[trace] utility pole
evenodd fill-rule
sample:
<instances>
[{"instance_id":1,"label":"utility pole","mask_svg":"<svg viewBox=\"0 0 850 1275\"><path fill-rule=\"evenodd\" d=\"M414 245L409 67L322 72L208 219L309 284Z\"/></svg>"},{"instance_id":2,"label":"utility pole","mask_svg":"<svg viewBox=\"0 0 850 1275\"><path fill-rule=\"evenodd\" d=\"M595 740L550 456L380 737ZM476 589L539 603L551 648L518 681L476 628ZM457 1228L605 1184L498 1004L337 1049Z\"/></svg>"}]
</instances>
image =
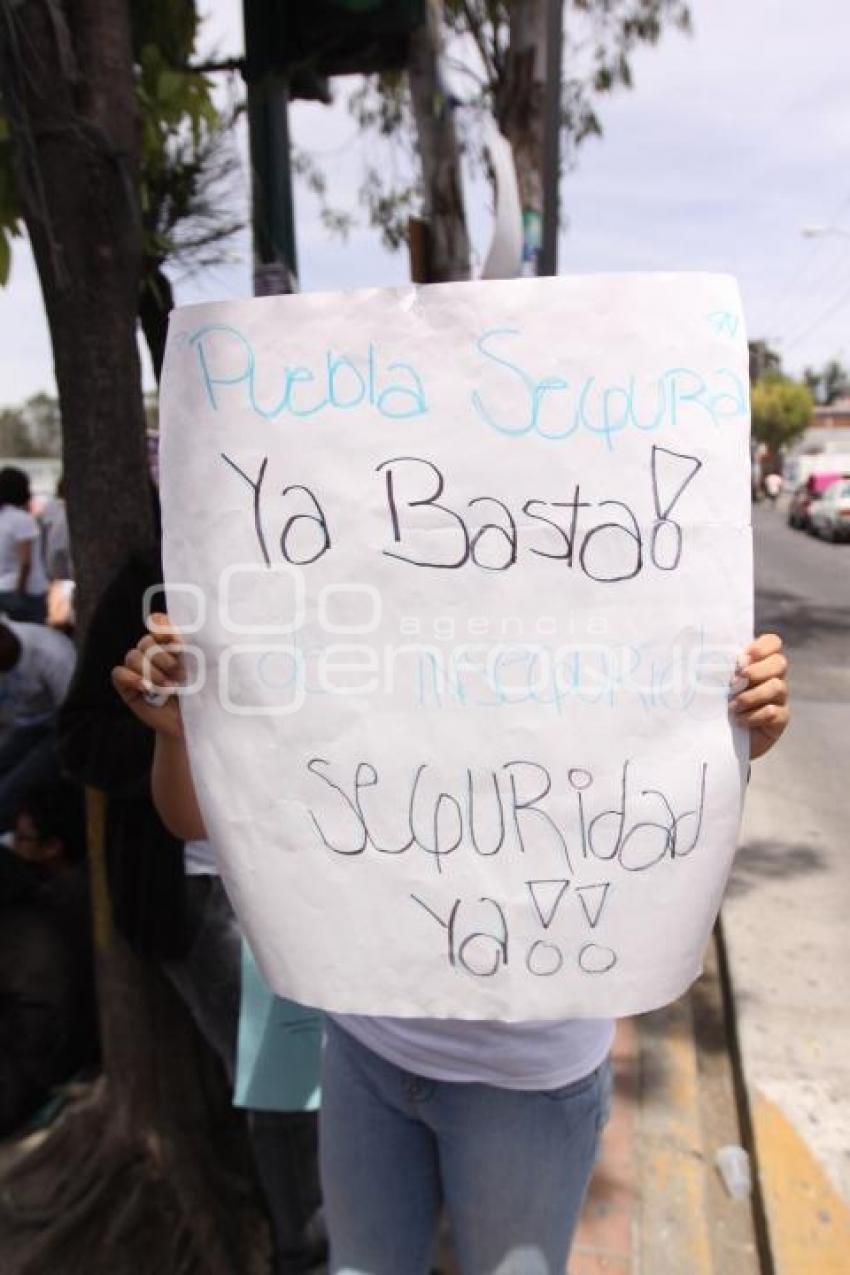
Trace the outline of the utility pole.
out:
<instances>
[{"instance_id":1,"label":"utility pole","mask_svg":"<svg viewBox=\"0 0 850 1275\"><path fill-rule=\"evenodd\" d=\"M287 81L282 75L274 74L267 69L268 52L273 40L273 7L264 0L243 0L245 35L245 59L252 184L252 221L254 252L254 295L269 295L294 292L298 287L288 115L289 93Z\"/></svg>"},{"instance_id":2,"label":"utility pole","mask_svg":"<svg viewBox=\"0 0 850 1275\"><path fill-rule=\"evenodd\" d=\"M298 288L288 110L291 97L330 102L327 76L403 69L407 64L413 30L426 21L426 0L243 0L245 39L244 73L247 89L252 175L252 217L254 248L254 290L257 295L291 292ZM430 121L439 141L451 130L451 114L447 103ZM456 242L445 246L449 272L462 269L463 241L459 235ZM451 173L440 168L441 190L451 190ZM430 0L428 14L436 9L437 0Z\"/></svg>"},{"instance_id":3,"label":"utility pole","mask_svg":"<svg viewBox=\"0 0 850 1275\"><path fill-rule=\"evenodd\" d=\"M442 51L442 0L427 0L422 21L411 34L408 67L408 78L419 144L425 200L425 221L411 220L411 248L415 281L441 282L468 279L470 272L470 250L463 204L460 152L455 129L452 104L442 78L440 63Z\"/></svg>"},{"instance_id":4,"label":"utility pole","mask_svg":"<svg viewBox=\"0 0 850 1275\"><path fill-rule=\"evenodd\" d=\"M558 225L557 192L559 167L562 0L515 0L510 7L510 38L504 90L498 110L499 126L512 145L516 167L523 221L523 273L529 275L555 273Z\"/></svg>"},{"instance_id":5,"label":"utility pole","mask_svg":"<svg viewBox=\"0 0 850 1275\"><path fill-rule=\"evenodd\" d=\"M560 148L561 122L561 86L563 27L563 0L547 0L546 47L546 78L544 108L543 165L543 216L541 249L537 265L538 275L557 275L557 247L559 222Z\"/></svg>"}]
</instances>

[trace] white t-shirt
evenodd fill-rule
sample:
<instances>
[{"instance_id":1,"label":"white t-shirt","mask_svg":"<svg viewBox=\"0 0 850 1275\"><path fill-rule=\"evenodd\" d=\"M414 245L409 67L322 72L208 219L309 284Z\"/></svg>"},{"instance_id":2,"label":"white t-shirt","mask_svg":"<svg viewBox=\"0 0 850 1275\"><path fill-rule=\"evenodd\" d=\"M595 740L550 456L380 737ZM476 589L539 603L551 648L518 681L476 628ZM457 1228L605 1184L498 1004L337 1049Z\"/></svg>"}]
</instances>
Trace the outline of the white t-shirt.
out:
<instances>
[{"instance_id":1,"label":"white t-shirt","mask_svg":"<svg viewBox=\"0 0 850 1275\"><path fill-rule=\"evenodd\" d=\"M333 1014L334 1021L367 1048L397 1066L413 1074L437 1080L486 1084L515 1090L553 1090L580 1080L600 1066L610 1052L616 1026L611 1019L584 1019L510 1023L477 1020L409 1019ZM218 866L210 841L196 840L184 844L184 871L187 876L218 875Z\"/></svg>"},{"instance_id":2,"label":"white t-shirt","mask_svg":"<svg viewBox=\"0 0 850 1275\"><path fill-rule=\"evenodd\" d=\"M40 520L44 533L43 554L45 573L49 580L61 579L65 580L73 579L74 575L70 552L69 533L65 501L57 497L47 502L40 512Z\"/></svg>"},{"instance_id":3,"label":"white t-shirt","mask_svg":"<svg viewBox=\"0 0 850 1275\"><path fill-rule=\"evenodd\" d=\"M388 1061L410 1073L435 1080L484 1084L515 1090L553 1090L575 1082L598 1068L610 1052L616 1024L610 1019L580 1019L513 1023L469 1020L385 1018L354 1015L333 1015L334 1020L359 1042Z\"/></svg>"},{"instance_id":4,"label":"white t-shirt","mask_svg":"<svg viewBox=\"0 0 850 1275\"><path fill-rule=\"evenodd\" d=\"M42 624L19 623L3 617L2 621L17 637L21 647L21 653L17 665L6 673L0 673L0 716L4 722L17 726L38 725L50 720L64 699L74 670L76 655L74 644L67 636Z\"/></svg>"},{"instance_id":5,"label":"white t-shirt","mask_svg":"<svg viewBox=\"0 0 850 1275\"><path fill-rule=\"evenodd\" d=\"M20 561L17 547L22 543L30 542L32 546L32 557L25 590L27 595L40 596L46 593L48 582L44 568L39 527L34 517L23 510L11 505L2 505L0 509L0 591L16 591L20 572Z\"/></svg>"},{"instance_id":6,"label":"white t-shirt","mask_svg":"<svg viewBox=\"0 0 850 1275\"><path fill-rule=\"evenodd\" d=\"M209 840L189 840L184 843L184 872L186 876L200 876L219 875L215 854Z\"/></svg>"}]
</instances>

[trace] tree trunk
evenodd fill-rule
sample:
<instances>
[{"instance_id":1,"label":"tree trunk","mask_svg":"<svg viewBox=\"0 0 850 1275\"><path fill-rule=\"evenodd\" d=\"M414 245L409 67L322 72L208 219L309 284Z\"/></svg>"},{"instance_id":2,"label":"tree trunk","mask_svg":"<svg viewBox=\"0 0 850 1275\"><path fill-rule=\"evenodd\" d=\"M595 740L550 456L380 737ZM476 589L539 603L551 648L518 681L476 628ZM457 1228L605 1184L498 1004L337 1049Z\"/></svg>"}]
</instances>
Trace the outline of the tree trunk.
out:
<instances>
[{"instance_id":1,"label":"tree trunk","mask_svg":"<svg viewBox=\"0 0 850 1275\"><path fill-rule=\"evenodd\" d=\"M151 359L157 385L160 381L167 337L169 315L174 305L172 286L160 263L152 262L145 265L139 299L138 315Z\"/></svg>"},{"instance_id":2,"label":"tree trunk","mask_svg":"<svg viewBox=\"0 0 850 1275\"><path fill-rule=\"evenodd\" d=\"M429 226L428 271L430 282L466 280L470 275L470 251L463 204L460 158L451 105L447 99L440 77L439 60L442 48L441 0L427 0L426 20L412 37L408 67L408 76L418 137L418 148L421 162L425 195L425 215Z\"/></svg>"},{"instance_id":3,"label":"tree trunk","mask_svg":"<svg viewBox=\"0 0 850 1275\"><path fill-rule=\"evenodd\" d=\"M79 575L79 613L83 629L95 597L130 551L149 543L153 531L145 468L143 416L135 330L141 251L141 224L137 200L139 125L134 99L128 12L123 0L77 0L73 5L31 0L21 5L3 0L2 67L4 101L12 129L21 202L40 277L50 330L63 424L63 449L71 538Z\"/></svg>"},{"instance_id":4,"label":"tree trunk","mask_svg":"<svg viewBox=\"0 0 850 1275\"><path fill-rule=\"evenodd\" d=\"M116 0L0 0L0 78L15 154L18 191L38 270L49 323L63 425L63 452L73 553L78 575L78 619L82 633L100 591L132 552L150 545L154 534L147 468L136 332L143 233L137 199L139 128L134 93L128 3ZM154 965L138 961L110 930L96 817L92 829L97 961L105 1078L87 1099L72 1107L39 1151L23 1160L0 1191L0 1265L5 1275L70 1275L85 1268L89 1275L246 1275L261 1268L264 1234L243 1177L234 1176L232 1142L238 1134L220 1076L211 1081L190 1017Z\"/></svg>"},{"instance_id":5,"label":"tree trunk","mask_svg":"<svg viewBox=\"0 0 850 1275\"><path fill-rule=\"evenodd\" d=\"M495 105L499 126L512 145L516 167L524 227L524 257L536 274L536 255L539 251L544 203L544 144L546 75L547 0L515 0L510 9L510 37L504 79L499 88Z\"/></svg>"}]
</instances>

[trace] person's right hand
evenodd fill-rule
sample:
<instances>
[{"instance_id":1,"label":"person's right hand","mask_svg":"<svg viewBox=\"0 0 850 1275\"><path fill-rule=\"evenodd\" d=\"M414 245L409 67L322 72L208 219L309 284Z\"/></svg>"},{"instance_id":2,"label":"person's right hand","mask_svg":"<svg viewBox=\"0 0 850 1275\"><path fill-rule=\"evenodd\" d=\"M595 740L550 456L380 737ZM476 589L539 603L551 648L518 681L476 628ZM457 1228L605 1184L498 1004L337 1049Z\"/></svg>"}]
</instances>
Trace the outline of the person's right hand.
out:
<instances>
[{"instance_id":1,"label":"person's right hand","mask_svg":"<svg viewBox=\"0 0 850 1275\"><path fill-rule=\"evenodd\" d=\"M183 731L178 695L165 693L170 689L180 686L184 678L183 662L179 652L182 642L179 632L172 627L168 615L156 612L149 617L148 624L150 631L126 655L123 664L112 669L112 683L123 701L145 725L169 737L182 739Z\"/></svg>"}]
</instances>

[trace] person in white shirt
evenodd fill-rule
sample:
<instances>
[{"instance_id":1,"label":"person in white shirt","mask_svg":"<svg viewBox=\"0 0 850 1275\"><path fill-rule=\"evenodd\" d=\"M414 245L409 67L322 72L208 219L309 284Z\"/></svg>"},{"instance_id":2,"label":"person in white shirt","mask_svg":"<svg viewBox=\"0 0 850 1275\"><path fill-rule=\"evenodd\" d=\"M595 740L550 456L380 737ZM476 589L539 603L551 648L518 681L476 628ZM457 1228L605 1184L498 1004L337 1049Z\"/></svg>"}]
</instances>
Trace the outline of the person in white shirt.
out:
<instances>
[{"instance_id":1,"label":"person in white shirt","mask_svg":"<svg viewBox=\"0 0 850 1275\"><path fill-rule=\"evenodd\" d=\"M321 1173L333 1275L428 1275L440 1206L444 1206L462 1275L562 1275L596 1155L610 1095L609 1049L614 1029L601 996L598 1019L511 1023L328 1014L322 1074ZM113 684L129 708L156 733L152 780L152 798L166 826L184 839L205 837L205 826L196 795L177 696L148 694L180 683L179 635L161 614L152 629L113 671ZM750 758L760 757L777 742L788 723L786 664L780 637L767 633L750 644L738 665L745 687L733 689L729 713L750 731Z\"/></svg>"},{"instance_id":2,"label":"person in white shirt","mask_svg":"<svg viewBox=\"0 0 850 1275\"><path fill-rule=\"evenodd\" d=\"M0 719L2 726L0 737L0 834L11 828L16 817L21 794L34 786L52 782L59 777L60 769L56 740L56 717L58 709L68 690L76 659L75 647L67 636L42 624L18 623L4 616L0 620Z\"/></svg>"},{"instance_id":3,"label":"person in white shirt","mask_svg":"<svg viewBox=\"0 0 850 1275\"><path fill-rule=\"evenodd\" d=\"M49 582L74 580L74 570L71 555L66 503L65 498L64 477L60 477L55 496L47 501L39 512L38 522L41 524L44 566Z\"/></svg>"},{"instance_id":4,"label":"person in white shirt","mask_svg":"<svg viewBox=\"0 0 850 1275\"><path fill-rule=\"evenodd\" d=\"M772 505L776 503L782 490L782 480L781 475L775 472L767 473L767 475L764 480L764 489Z\"/></svg>"},{"instance_id":5,"label":"person in white shirt","mask_svg":"<svg viewBox=\"0 0 850 1275\"><path fill-rule=\"evenodd\" d=\"M47 623L66 632L73 628L75 621L74 601L75 597L74 567L71 555L64 482L64 476L58 480L55 497L47 500L40 510L38 516L41 533L41 544L44 566L48 581L47 602Z\"/></svg>"},{"instance_id":6,"label":"person in white shirt","mask_svg":"<svg viewBox=\"0 0 850 1275\"><path fill-rule=\"evenodd\" d=\"M21 469L9 466L0 470L0 611L17 620L28 622L41 622L45 620L48 581L44 566L41 537L38 523L29 511L31 494L28 476Z\"/></svg>"}]
</instances>

